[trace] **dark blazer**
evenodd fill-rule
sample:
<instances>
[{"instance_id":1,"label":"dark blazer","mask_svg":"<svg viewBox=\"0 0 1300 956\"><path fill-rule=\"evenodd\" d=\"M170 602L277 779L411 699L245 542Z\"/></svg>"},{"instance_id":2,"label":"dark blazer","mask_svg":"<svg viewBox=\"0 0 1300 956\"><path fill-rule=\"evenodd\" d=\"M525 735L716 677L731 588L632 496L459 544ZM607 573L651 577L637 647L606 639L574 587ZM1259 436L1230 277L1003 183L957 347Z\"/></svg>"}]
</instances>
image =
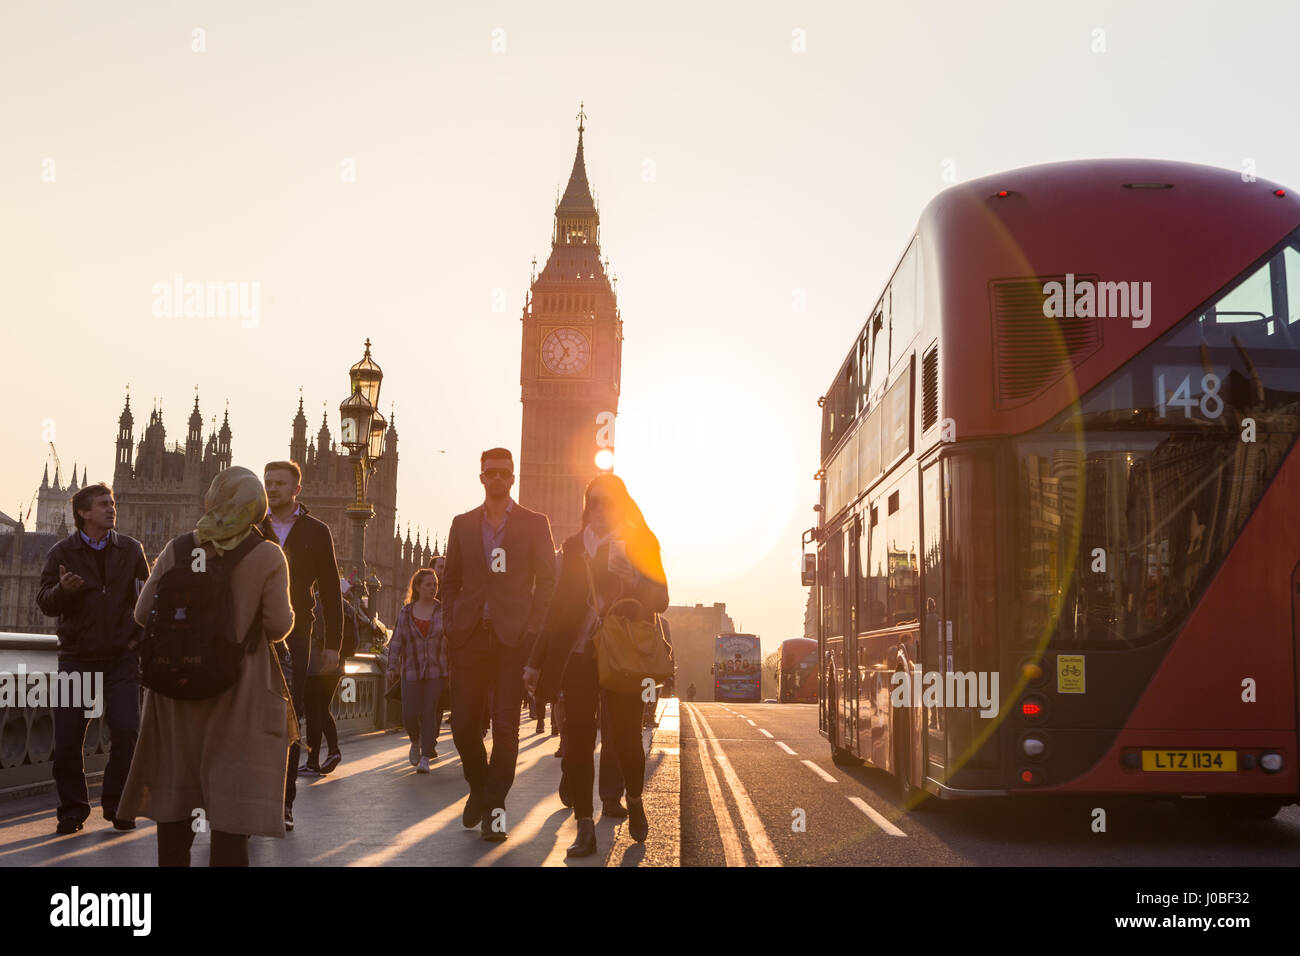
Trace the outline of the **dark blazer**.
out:
<instances>
[{"instance_id":1,"label":"dark blazer","mask_svg":"<svg viewBox=\"0 0 1300 956\"><path fill-rule=\"evenodd\" d=\"M342 600L339 571L331 533L328 525L311 515L305 505L299 503L303 513L297 517L285 541L284 549L289 569L290 602L294 615L294 632L310 634L315 618L315 599L311 591L314 583L321 597L324 619L323 649L340 650L342 642ZM258 528L263 537L273 543L278 543L269 514Z\"/></svg>"},{"instance_id":2,"label":"dark blazer","mask_svg":"<svg viewBox=\"0 0 1300 956\"><path fill-rule=\"evenodd\" d=\"M562 549L561 568L555 596L544 626L533 648L527 665L540 671L537 694L539 700L555 700L562 685L563 673L575 644L596 621L590 605L583 532L579 531L564 542ZM634 588L607 570L609 546L601 545L591 560L592 578L610 610L644 620L667 609L669 600L665 573L657 552L647 559L647 567L637 569L642 573ZM621 603L631 599L638 604Z\"/></svg>"},{"instance_id":3,"label":"dark blazer","mask_svg":"<svg viewBox=\"0 0 1300 956\"><path fill-rule=\"evenodd\" d=\"M469 640L480 620L487 600L495 632L503 644L511 647L530 646L541 629L556 585L554 546L548 518L515 502L506 522L502 546L505 552L505 571L492 572L481 541L484 505L455 517L449 530L445 568L440 587L445 632L450 650L461 647Z\"/></svg>"},{"instance_id":4,"label":"dark blazer","mask_svg":"<svg viewBox=\"0 0 1300 956\"><path fill-rule=\"evenodd\" d=\"M56 630L59 639L58 658L69 661L103 661L115 659L130 642L140 640L142 629L134 620L138 581L142 585L148 579L150 570L142 545L135 539L110 530L105 559L105 580L101 580L94 551L82 541L78 531L54 545L49 551L40 577L37 604L45 615L59 618ZM59 564L83 578L85 583L77 592L66 592L59 586Z\"/></svg>"}]
</instances>

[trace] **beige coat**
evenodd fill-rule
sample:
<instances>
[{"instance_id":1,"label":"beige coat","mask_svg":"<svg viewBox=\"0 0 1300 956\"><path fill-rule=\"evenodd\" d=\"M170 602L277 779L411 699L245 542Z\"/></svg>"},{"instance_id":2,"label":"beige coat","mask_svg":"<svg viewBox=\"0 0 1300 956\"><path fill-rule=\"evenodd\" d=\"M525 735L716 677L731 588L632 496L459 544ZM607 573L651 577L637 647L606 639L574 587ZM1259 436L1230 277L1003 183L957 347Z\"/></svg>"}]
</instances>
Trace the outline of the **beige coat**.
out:
<instances>
[{"instance_id":1,"label":"beige coat","mask_svg":"<svg viewBox=\"0 0 1300 956\"><path fill-rule=\"evenodd\" d=\"M146 690L139 738L117 814L125 818L140 816L163 822L196 820L195 809L203 809L208 828L226 833L284 837L284 801L288 748L298 737L298 727L281 670L270 643L283 640L292 629L293 615L289 602L287 564L282 550L274 543L264 541L252 549L231 572L235 633L246 635L260 603L264 637L245 658L238 683L214 698L199 700L175 700ZM161 575L174 566L171 543L156 563L138 599L134 616L141 625L146 623Z\"/></svg>"}]
</instances>

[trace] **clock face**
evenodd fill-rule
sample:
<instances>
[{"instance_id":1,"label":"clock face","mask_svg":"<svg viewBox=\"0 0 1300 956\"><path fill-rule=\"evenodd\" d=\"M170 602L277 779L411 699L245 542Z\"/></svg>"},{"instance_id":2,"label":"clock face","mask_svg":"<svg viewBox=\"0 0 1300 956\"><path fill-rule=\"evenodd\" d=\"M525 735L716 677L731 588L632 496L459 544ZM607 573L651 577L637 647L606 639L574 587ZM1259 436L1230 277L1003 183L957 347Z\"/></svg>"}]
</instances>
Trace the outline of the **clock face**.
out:
<instances>
[{"instance_id":1,"label":"clock face","mask_svg":"<svg viewBox=\"0 0 1300 956\"><path fill-rule=\"evenodd\" d=\"M572 328L559 328L550 332L545 338L541 347L541 356L546 368L552 373L563 375L574 374L586 368L589 362L591 349L587 337L581 332Z\"/></svg>"}]
</instances>

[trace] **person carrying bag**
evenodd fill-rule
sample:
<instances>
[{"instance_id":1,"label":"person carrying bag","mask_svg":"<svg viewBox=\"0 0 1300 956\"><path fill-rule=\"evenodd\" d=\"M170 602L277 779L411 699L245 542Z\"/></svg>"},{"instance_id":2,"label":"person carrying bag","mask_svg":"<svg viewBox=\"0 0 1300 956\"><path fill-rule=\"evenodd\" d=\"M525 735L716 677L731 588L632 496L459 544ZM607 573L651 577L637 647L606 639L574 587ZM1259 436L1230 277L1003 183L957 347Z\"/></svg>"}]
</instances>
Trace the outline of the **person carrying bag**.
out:
<instances>
[{"instance_id":1,"label":"person carrying bag","mask_svg":"<svg viewBox=\"0 0 1300 956\"><path fill-rule=\"evenodd\" d=\"M583 529L564 542L559 582L543 628L524 671L525 683L545 700L565 699L565 716L562 802L572 802L578 833L566 855L573 857L592 856L597 850L593 814L594 748L602 698L609 720L602 730L602 757L616 753L626 792L629 835L640 843L647 839L649 826L642 802L645 762L641 728L644 690L672 675L672 658L657 617L668 607L668 590L658 542L620 477L602 473L588 484L584 498Z\"/></svg>"},{"instance_id":2,"label":"person carrying bag","mask_svg":"<svg viewBox=\"0 0 1300 956\"><path fill-rule=\"evenodd\" d=\"M271 645L286 639L293 625L285 554L276 543L262 539L257 527L269 510L266 493L255 473L235 465L217 474L204 497L206 510L193 533L182 534L162 552L137 600L134 617L151 632L144 646L146 688L140 734L118 813L157 820L159 866L188 866L198 816L211 834L211 865L248 866L248 836L285 837L283 799L290 746L299 735L289 689ZM211 673L198 673L176 655L188 648ZM187 581L195 588L185 598Z\"/></svg>"},{"instance_id":3,"label":"person carrying bag","mask_svg":"<svg viewBox=\"0 0 1300 956\"><path fill-rule=\"evenodd\" d=\"M596 614L596 622L591 638L597 657L599 685L603 688L621 693L644 692L646 679L652 679L652 685L659 685L672 678L675 670L671 647L665 639L659 614L652 613L649 620L631 618L619 613L602 613L596 603L597 594L589 560L583 559L589 586L590 605ZM613 541L610 549L624 542Z\"/></svg>"}]
</instances>

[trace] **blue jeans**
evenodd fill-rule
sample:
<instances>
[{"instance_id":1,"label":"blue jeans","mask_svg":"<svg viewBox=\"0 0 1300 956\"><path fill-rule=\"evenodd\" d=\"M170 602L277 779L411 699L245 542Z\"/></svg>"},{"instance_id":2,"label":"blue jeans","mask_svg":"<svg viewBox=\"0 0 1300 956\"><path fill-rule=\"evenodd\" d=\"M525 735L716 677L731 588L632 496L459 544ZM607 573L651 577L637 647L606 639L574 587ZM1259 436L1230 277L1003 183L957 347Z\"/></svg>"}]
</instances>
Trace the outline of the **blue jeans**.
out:
<instances>
[{"instance_id":1,"label":"blue jeans","mask_svg":"<svg viewBox=\"0 0 1300 956\"><path fill-rule=\"evenodd\" d=\"M138 655L135 649L122 653L115 661L98 664L87 664L58 660L58 673L89 674L103 667L103 721L108 727L111 744L109 759L104 773L100 804L107 813L115 814L131 763L140 728ZM88 790L84 771L83 748L89 720L83 713L88 707L54 707L55 748L53 763L53 774L59 799L58 818L84 821L90 814Z\"/></svg>"},{"instance_id":2,"label":"blue jeans","mask_svg":"<svg viewBox=\"0 0 1300 956\"><path fill-rule=\"evenodd\" d=\"M412 680L403 678L401 696L404 727L412 743L420 747L422 755L431 759L435 756L435 748L441 725L441 715L440 699L444 678L440 677Z\"/></svg>"}]
</instances>

